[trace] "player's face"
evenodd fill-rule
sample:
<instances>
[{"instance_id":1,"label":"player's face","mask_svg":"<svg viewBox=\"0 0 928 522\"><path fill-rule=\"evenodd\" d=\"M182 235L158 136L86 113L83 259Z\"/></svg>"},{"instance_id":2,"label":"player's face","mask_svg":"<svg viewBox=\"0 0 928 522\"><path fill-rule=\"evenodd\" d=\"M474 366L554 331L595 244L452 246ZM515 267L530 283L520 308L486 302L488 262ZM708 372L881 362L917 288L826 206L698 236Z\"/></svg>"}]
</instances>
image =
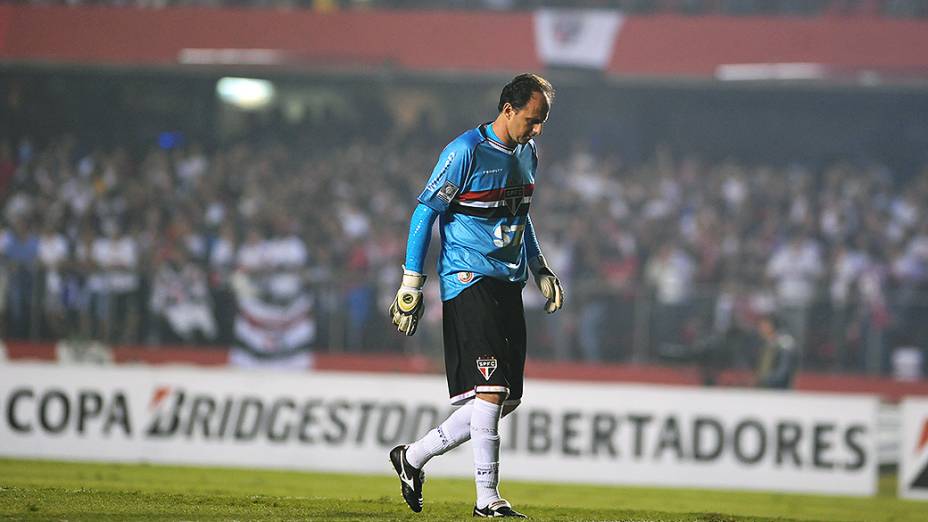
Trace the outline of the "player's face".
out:
<instances>
[{"instance_id":1,"label":"player's face","mask_svg":"<svg viewBox=\"0 0 928 522\"><path fill-rule=\"evenodd\" d=\"M525 144L533 138L541 134L543 126L547 119L549 110L549 104L547 98L541 93L535 91L526 105L521 109L516 110L510 106L506 107L508 133L513 140L520 144Z\"/></svg>"}]
</instances>

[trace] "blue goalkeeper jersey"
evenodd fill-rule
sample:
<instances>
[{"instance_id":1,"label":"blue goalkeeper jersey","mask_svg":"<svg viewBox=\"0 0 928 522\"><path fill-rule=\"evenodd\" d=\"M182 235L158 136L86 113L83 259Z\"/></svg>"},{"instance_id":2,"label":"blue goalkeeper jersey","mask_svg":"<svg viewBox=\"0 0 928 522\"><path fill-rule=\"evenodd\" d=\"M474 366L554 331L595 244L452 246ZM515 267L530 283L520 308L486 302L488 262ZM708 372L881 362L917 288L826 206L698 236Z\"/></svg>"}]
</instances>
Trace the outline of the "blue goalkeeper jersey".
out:
<instances>
[{"instance_id":1,"label":"blue goalkeeper jersey","mask_svg":"<svg viewBox=\"0 0 928 522\"><path fill-rule=\"evenodd\" d=\"M526 247L523 241L534 186L537 158L534 141L510 149L497 139L487 123L462 134L445 147L418 201L439 213L439 222L442 244L437 267L440 280L442 300L450 300L483 276L524 284L527 277Z\"/></svg>"}]
</instances>

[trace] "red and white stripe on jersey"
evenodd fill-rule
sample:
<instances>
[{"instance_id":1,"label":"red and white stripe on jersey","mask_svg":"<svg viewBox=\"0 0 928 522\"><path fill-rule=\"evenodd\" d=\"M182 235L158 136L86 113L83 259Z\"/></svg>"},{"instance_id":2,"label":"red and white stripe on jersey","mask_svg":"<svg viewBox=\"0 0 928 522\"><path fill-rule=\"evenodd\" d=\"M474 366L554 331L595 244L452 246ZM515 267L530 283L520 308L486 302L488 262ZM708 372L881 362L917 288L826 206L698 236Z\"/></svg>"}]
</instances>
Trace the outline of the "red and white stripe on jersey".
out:
<instances>
[{"instance_id":1,"label":"red and white stripe on jersey","mask_svg":"<svg viewBox=\"0 0 928 522\"><path fill-rule=\"evenodd\" d=\"M520 186L514 187L507 187L483 191L473 191L462 193L456 198L459 205L463 206L483 208L493 208L507 205L505 195L507 191ZM523 190L521 204L531 203L534 184L526 184L521 186Z\"/></svg>"}]
</instances>

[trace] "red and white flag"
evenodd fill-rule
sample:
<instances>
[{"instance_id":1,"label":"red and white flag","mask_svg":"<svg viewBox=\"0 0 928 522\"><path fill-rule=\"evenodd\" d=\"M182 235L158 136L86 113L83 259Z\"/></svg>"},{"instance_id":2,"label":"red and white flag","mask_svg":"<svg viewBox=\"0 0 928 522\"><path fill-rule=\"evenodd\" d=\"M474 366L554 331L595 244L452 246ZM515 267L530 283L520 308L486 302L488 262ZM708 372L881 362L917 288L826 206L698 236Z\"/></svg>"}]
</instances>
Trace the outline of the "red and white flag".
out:
<instances>
[{"instance_id":1,"label":"red and white flag","mask_svg":"<svg viewBox=\"0 0 928 522\"><path fill-rule=\"evenodd\" d=\"M561 66L603 69L607 67L611 58L616 39L625 19L619 12L609 10L587 9L540 9L534 12L534 22L536 49L540 60L547 66Z\"/></svg>"}]
</instances>

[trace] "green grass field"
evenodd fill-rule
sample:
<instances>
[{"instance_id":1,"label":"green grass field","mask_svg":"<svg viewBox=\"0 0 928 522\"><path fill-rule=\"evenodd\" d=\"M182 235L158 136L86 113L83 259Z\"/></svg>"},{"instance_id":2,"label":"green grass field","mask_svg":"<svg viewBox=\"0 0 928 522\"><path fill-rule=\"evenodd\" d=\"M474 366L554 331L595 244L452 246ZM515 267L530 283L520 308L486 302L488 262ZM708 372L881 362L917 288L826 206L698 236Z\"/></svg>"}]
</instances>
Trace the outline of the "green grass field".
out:
<instances>
[{"instance_id":1,"label":"green grass field","mask_svg":"<svg viewBox=\"0 0 928 522\"><path fill-rule=\"evenodd\" d=\"M420 515L410 512L400 497L396 476L366 476L253 470L12 460L0 460L0 519L11 520L469 520L474 486L469 480L433 479L425 484L425 509ZM895 499L893 477L881 479L879 496L871 499L716 491L563 485L506 482L501 489L504 495L534 520L579 521L583 520L736 522L778 520L922 522L928 520L928 504Z\"/></svg>"}]
</instances>

